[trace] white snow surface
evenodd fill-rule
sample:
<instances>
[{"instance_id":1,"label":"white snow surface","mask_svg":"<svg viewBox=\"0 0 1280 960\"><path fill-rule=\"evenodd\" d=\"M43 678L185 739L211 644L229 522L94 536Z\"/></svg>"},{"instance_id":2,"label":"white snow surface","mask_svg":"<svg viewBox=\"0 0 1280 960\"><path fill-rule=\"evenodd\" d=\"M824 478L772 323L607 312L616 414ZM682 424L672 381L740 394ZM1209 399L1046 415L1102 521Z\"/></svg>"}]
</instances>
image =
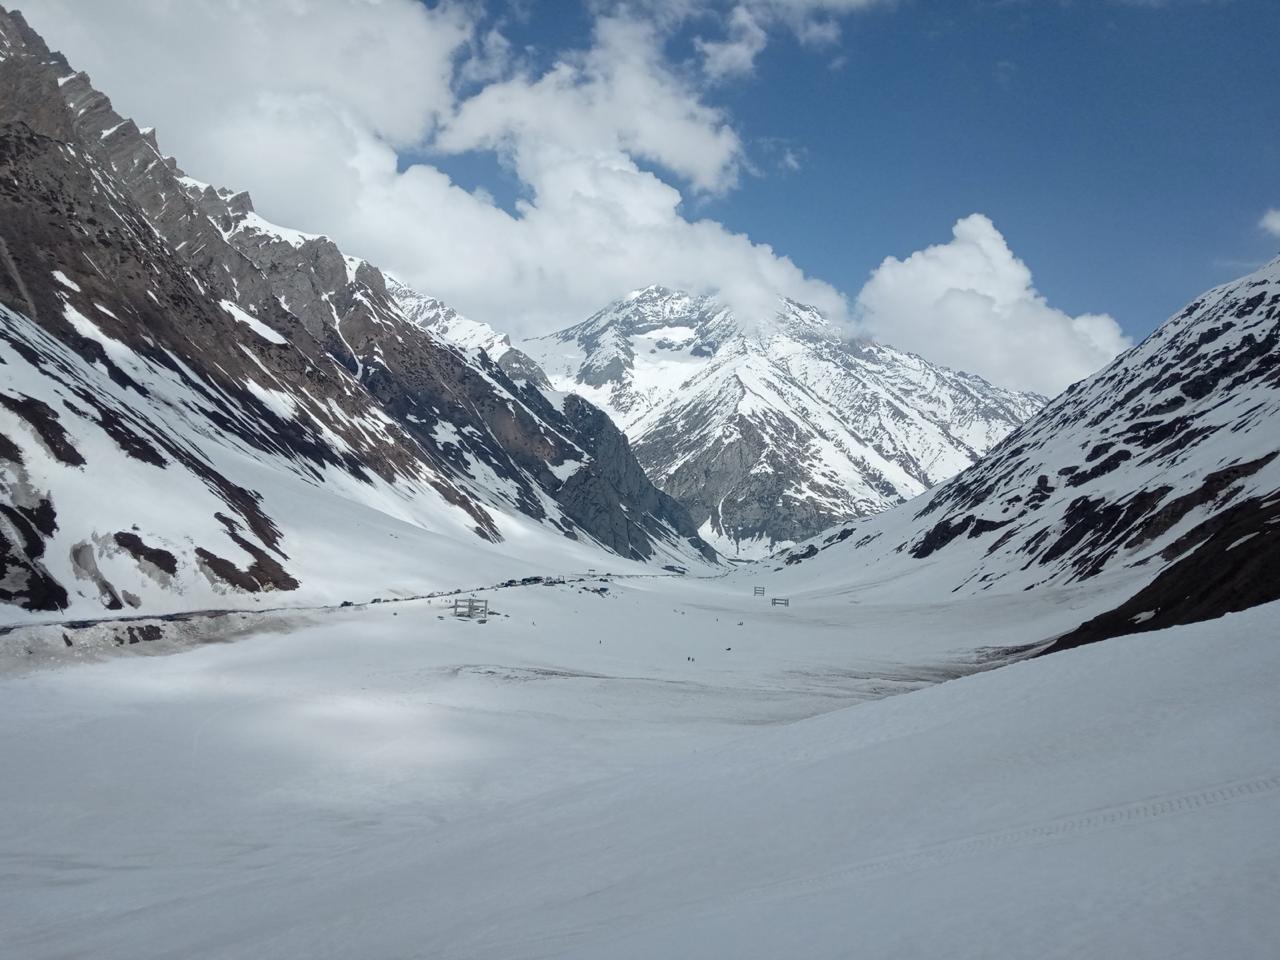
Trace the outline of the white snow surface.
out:
<instances>
[{"instance_id":1,"label":"white snow surface","mask_svg":"<svg viewBox=\"0 0 1280 960\"><path fill-rule=\"evenodd\" d=\"M310 234L270 222L253 211L249 211L241 215L234 228L229 233L240 231L261 234L271 238L285 242L294 247L299 247L312 240L320 239L320 235Z\"/></svg>"},{"instance_id":2,"label":"white snow surface","mask_svg":"<svg viewBox=\"0 0 1280 960\"><path fill-rule=\"evenodd\" d=\"M59 270L53 270L52 274L57 282L67 288L76 292L80 292L81 287Z\"/></svg>"},{"instance_id":3,"label":"white snow surface","mask_svg":"<svg viewBox=\"0 0 1280 960\"><path fill-rule=\"evenodd\" d=\"M226 299L219 301L222 308L235 319L248 327L261 338L273 344L282 345L289 342L286 338L232 302Z\"/></svg>"},{"instance_id":4,"label":"white snow surface","mask_svg":"<svg viewBox=\"0 0 1280 960\"><path fill-rule=\"evenodd\" d=\"M616 579L603 597L573 584L493 591L487 624L445 618L440 600L293 614L238 639L170 657L126 656L0 680L0 852L0 924L11 957L392 958L915 957L1264 957L1280 946L1280 740L1280 604L1174 630L1141 634L930 686L981 648L1057 634L1105 602L1096 586L931 603L881 601L876 587L794 593L788 609L751 597L752 584L777 585L757 571L714 580ZM22 653L5 637L11 667Z\"/></svg>"}]
</instances>

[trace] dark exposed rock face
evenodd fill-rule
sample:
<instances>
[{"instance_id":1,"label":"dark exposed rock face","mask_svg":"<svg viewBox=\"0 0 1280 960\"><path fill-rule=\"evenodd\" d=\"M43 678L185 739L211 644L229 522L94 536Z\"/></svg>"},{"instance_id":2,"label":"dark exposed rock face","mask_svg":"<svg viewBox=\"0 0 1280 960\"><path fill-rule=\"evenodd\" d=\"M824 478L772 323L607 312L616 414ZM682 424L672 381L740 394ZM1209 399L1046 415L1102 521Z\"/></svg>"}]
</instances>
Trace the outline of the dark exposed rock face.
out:
<instances>
[{"instance_id":1,"label":"dark exposed rock face","mask_svg":"<svg viewBox=\"0 0 1280 960\"><path fill-rule=\"evenodd\" d=\"M44 611L64 609L67 604L67 590L50 573L44 562L46 541L58 528L56 512L46 492L39 490L32 482L22 454L17 444L0 435L0 602L20 605L32 610Z\"/></svg>"},{"instance_id":2,"label":"dark exposed rock face","mask_svg":"<svg viewBox=\"0 0 1280 960\"><path fill-rule=\"evenodd\" d=\"M0 487L9 506L0 517L0 601L48 611L66 607L69 571L82 571L108 607L124 602L125 590L94 570L106 551L131 557L151 577L186 577L196 571L232 591L292 590L299 586L286 545L262 494L223 466L249 459L310 488L337 480L343 489L386 489L466 516L476 537L501 540L500 513L517 511L568 538L593 539L627 557L708 554L678 506L653 509L658 496L624 443L595 454L602 432L585 416L583 430L543 393L536 365L516 358L504 366L451 347L405 316L375 266L343 255L332 241L275 227L255 215L249 197L196 183L159 152L153 134L116 115L109 101L14 15L0 10L0 343ZM93 470L86 437L149 471L156 489L202 490L188 517L204 539L177 547L184 531L143 515L124 520L138 530L113 535L91 528L73 534L84 547L50 565L45 547L65 512L56 484L38 491L27 475L24 454L36 450L68 470ZM577 463L584 478L567 492L564 478ZM99 475L103 497L112 497L111 476Z\"/></svg>"},{"instance_id":3,"label":"dark exposed rock face","mask_svg":"<svg viewBox=\"0 0 1280 960\"><path fill-rule=\"evenodd\" d=\"M695 524L727 553L761 557L779 545L811 536L842 520L880 512L958 472L1043 404L1045 398L1009 391L881 345L844 342L816 309L782 299L774 316L742 319L714 300L652 286L615 303L579 325L522 344L561 389L579 391L605 406L631 438L638 459L658 485L687 507Z\"/></svg>"},{"instance_id":4,"label":"dark exposed rock face","mask_svg":"<svg viewBox=\"0 0 1280 960\"><path fill-rule=\"evenodd\" d=\"M1231 506L1205 520L1190 533L1193 540L1204 538L1141 590L1118 607L1089 621L1058 639L1043 652L1049 653L1119 636L1209 619L1280 599L1280 492L1265 498L1251 498Z\"/></svg>"},{"instance_id":5,"label":"dark exposed rock face","mask_svg":"<svg viewBox=\"0 0 1280 960\"><path fill-rule=\"evenodd\" d=\"M1249 276L1206 293L1098 374L1073 386L971 468L926 497L860 529L849 526L840 534L875 533L847 547L835 535L815 544L818 552L788 557L803 563L820 554L874 562L888 551L918 559L972 557L956 590L1027 588L1054 583L1086 581L1127 567L1148 575L1147 585L1119 608L1090 621L1055 643L1057 650L1110 636L1201 620L1280 598L1280 408L1280 262L1279 258Z\"/></svg>"},{"instance_id":6,"label":"dark exposed rock face","mask_svg":"<svg viewBox=\"0 0 1280 960\"><path fill-rule=\"evenodd\" d=\"M675 530L686 539L690 547L709 559L715 555L698 537L697 530L685 509L671 497L654 488L631 455L627 439L602 411L576 396L565 399L565 414L592 458L587 468L578 470L563 484L560 501L573 505L578 511L591 514L594 526L610 530L611 543L626 543L637 559L646 559L644 527L647 518L655 519Z\"/></svg>"}]
</instances>

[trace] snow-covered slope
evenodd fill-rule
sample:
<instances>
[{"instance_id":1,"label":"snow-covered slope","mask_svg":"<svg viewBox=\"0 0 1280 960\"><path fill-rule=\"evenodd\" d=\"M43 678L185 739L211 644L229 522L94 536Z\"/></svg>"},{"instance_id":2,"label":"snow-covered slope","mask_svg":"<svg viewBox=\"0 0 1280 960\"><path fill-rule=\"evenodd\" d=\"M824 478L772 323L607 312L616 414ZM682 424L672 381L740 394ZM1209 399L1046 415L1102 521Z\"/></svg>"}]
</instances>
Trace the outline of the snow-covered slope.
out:
<instances>
[{"instance_id":1,"label":"snow-covered slope","mask_svg":"<svg viewBox=\"0 0 1280 960\"><path fill-rule=\"evenodd\" d=\"M387 290L395 299L407 318L440 339L468 350L484 350L494 361L500 361L505 353L512 349L509 337L496 331L488 325L465 317L438 299L420 293L401 281L387 275L386 280Z\"/></svg>"},{"instance_id":2,"label":"snow-covered slope","mask_svg":"<svg viewBox=\"0 0 1280 960\"><path fill-rule=\"evenodd\" d=\"M1098 374L1073 386L968 470L928 495L871 520L829 532L782 555L797 583L879 581L907 591L1005 592L1089 580L1104 573L1124 573L1135 584L1132 599L1062 639L1062 645L1203 619L1280 597L1280 363L1280 257L1250 275L1205 293Z\"/></svg>"},{"instance_id":3,"label":"snow-covered slope","mask_svg":"<svg viewBox=\"0 0 1280 960\"><path fill-rule=\"evenodd\" d=\"M880 344L844 342L816 309L783 299L775 316L742 319L711 299L651 286L615 303L583 323L521 344L560 390L575 391L610 412L631 439L640 460L657 484L685 504L705 537L727 554L755 558L846 519L878 513L957 473L1043 404L1043 398L997 388L977 377L952 371Z\"/></svg>"},{"instance_id":4,"label":"snow-covered slope","mask_svg":"<svg viewBox=\"0 0 1280 960\"><path fill-rule=\"evenodd\" d=\"M344 255L331 240L274 226L254 213L249 197L195 182L157 152L154 136L115 114L109 102L13 15L0 12L0 386L0 600L31 613L87 616L108 609L176 610L263 602L316 602L356 595L488 582L541 563L582 567L629 560L684 566L712 555L680 506L649 483L622 435L598 409L503 368L485 353L452 347L405 316L376 267Z\"/></svg>"},{"instance_id":5,"label":"snow-covered slope","mask_svg":"<svg viewBox=\"0 0 1280 960\"><path fill-rule=\"evenodd\" d=\"M531 382L545 392L555 392L539 365L522 351L513 347L508 336L500 333L487 324L466 317L438 299L422 294L401 281L387 275L385 288L407 318L435 338L474 355L482 352L513 379Z\"/></svg>"}]
</instances>

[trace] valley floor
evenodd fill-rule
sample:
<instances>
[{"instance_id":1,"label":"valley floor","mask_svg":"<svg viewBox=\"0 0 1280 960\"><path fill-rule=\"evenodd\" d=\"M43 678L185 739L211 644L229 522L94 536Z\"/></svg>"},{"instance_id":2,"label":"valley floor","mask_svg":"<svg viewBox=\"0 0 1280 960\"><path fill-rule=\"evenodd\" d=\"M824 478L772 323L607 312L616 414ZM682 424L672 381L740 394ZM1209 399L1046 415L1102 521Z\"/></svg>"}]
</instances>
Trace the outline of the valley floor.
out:
<instances>
[{"instance_id":1,"label":"valley floor","mask_svg":"<svg viewBox=\"0 0 1280 960\"><path fill-rule=\"evenodd\" d=\"M929 604L875 601L876 593L794 588L790 608L751 596L757 582L775 589L789 578L742 570L722 579L634 578L493 590L486 624L450 618L446 599L278 614L236 642L207 644L174 656L138 656L139 647L61 669L28 669L0 681L0 955L33 960L78 956L101 958L966 957L1264 957L1280 946L1280 605L988 670L1103 610L1111 598L1095 586ZM22 650L0 638L9 669L23 667Z\"/></svg>"}]
</instances>

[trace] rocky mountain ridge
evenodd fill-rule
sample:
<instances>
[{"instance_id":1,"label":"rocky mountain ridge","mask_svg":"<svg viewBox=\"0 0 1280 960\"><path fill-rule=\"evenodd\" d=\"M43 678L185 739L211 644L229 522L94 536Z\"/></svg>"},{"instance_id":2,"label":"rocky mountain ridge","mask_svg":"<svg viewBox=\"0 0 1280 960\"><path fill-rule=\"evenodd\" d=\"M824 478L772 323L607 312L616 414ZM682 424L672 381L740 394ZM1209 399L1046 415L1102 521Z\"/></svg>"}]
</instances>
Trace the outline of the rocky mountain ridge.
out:
<instances>
[{"instance_id":1,"label":"rocky mountain ridge","mask_svg":"<svg viewBox=\"0 0 1280 960\"><path fill-rule=\"evenodd\" d=\"M487 324L467 318L439 299L421 293L396 278L385 277L388 291L406 317L433 337L474 355L482 351L510 376L516 379L532 381L545 390L554 390L540 366L526 354L512 346L508 335L500 333Z\"/></svg>"},{"instance_id":2,"label":"rocky mountain ridge","mask_svg":"<svg viewBox=\"0 0 1280 960\"><path fill-rule=\"evenodd\" d=\"M515 378L486 355L453 348L404 315L377 267L344 255L331 240L277 227L256 215L247 194L212 188L188 177L158 150L155 135L116 114L109 101L26 26L20 15L0 14L0 351L0 481L8 504L0 521L0 600L31 611L190 607L244 602L245 596L281 590L320 599L343 568L357 584L366 572L413 583L414 550L382 566L357 555L354 547L371 527L392 523L378 536L444 544L473 559L476 572L515 547L512 534L587 565L603 549L630 561L685 565L714 557L680 506L651 485L610 419L582 399L549 391L537 378ZM314 548L329 537L331 556Z\"/></svg>"}]
</instances>

